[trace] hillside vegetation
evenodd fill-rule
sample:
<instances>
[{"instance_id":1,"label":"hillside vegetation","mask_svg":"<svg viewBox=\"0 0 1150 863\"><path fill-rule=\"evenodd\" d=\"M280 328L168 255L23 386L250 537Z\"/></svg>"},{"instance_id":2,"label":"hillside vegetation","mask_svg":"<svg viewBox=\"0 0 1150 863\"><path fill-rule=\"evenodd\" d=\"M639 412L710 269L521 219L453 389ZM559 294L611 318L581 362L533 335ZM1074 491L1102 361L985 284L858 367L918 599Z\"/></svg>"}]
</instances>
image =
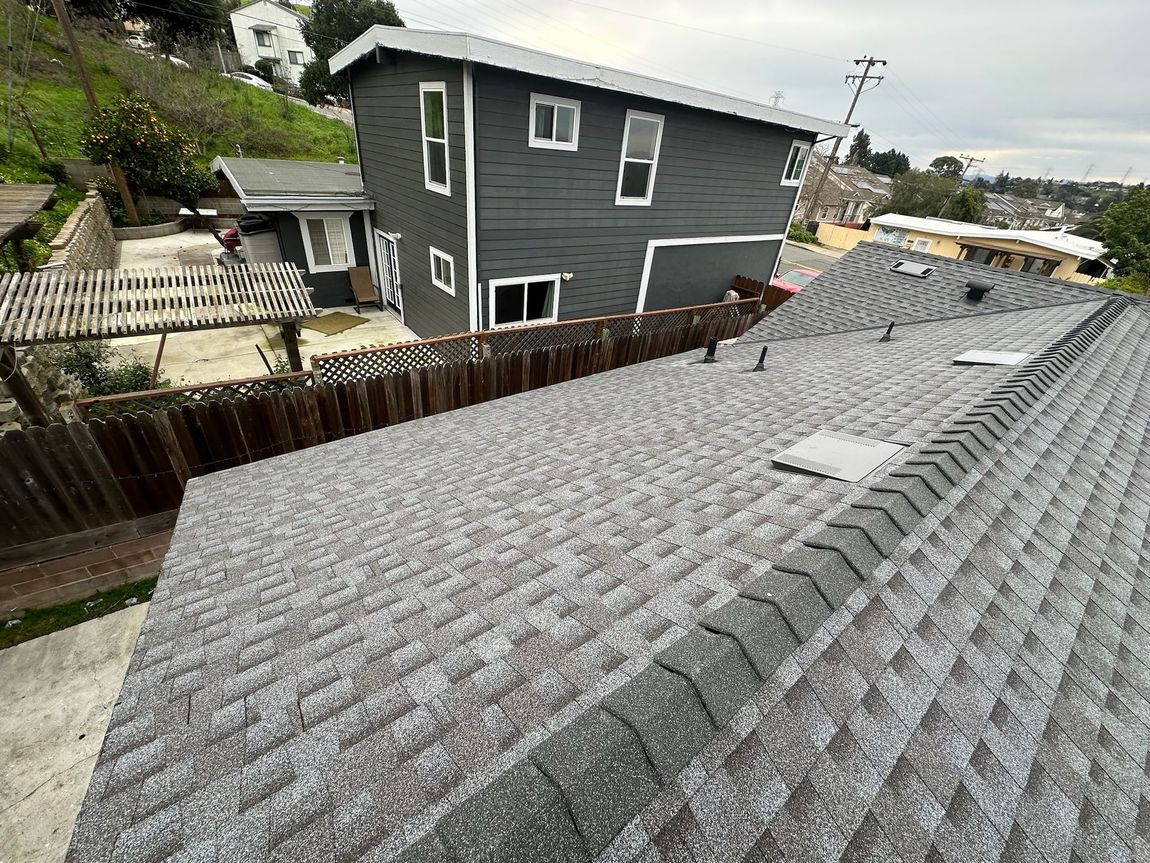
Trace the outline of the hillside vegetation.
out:
<instances>
[{"instance_id":1,"label":"hillside vegetation","mask_svg":"<svg viewBox=\"0 0 1150 863\"><path fill-rule=\"evenodd\" d=\"M202 56L184 56L194 69L180 69L162 58L153 59L125 48L122 34L79 20L76 29L100 104L109 106L118 96L132 94L150 100L164 118L183 127L194 137L205 165L215 155L235 155L237 145L245 156L333 161L339 157L355 161L353 131L340 121L326 118L284 97L220 75L217 58L205 50ZM88 110L75 69L56 21L44 15L33 21L34 13L20 2L0 1L0 32L7 38L7 22L11 20L14 67L13 149L8 153L6 137L0 136L4 157L0 164L0 180L7 182L52 182L42 168L43 160L21 108L35 127L50 160L80 156L79 141ZM36 31L27 58L27 75L20 75L32 29Z\"/></svg>"}]
</instances>

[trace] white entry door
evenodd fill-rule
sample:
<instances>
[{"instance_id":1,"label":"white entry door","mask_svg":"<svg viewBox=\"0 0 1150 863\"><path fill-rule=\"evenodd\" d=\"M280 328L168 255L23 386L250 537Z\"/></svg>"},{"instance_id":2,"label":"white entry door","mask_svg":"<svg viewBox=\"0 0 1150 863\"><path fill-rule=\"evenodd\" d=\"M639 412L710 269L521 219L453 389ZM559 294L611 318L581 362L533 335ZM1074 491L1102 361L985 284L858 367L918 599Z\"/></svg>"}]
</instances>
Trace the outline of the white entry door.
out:
<instances>
[{"instance_id":1,"label":"white entry door","mask_svg":"<svg viewBox=\"0 0 1150 863\"><path fill-rule=\"evenodd\" d=\"M397 243L392 237L377 230L376 235L379 271L379 283L385 302L397 312L403 318L403 307Z\"/></svg>"}]
</instances>

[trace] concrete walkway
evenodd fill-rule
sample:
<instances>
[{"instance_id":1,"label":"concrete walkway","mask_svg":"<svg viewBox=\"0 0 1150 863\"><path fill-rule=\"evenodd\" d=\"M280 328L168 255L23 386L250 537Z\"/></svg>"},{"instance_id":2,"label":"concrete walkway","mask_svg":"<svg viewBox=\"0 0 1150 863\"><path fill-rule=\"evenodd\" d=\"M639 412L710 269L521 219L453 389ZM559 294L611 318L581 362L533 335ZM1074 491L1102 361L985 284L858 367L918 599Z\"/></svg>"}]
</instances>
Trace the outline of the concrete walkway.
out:
<instances>
[{"instance_id":1,"label":"concrete walkway","mask_svg":"<svg viewBox=\"0 0 1150 863\"><path fill-rule=\"evenodd\" d=\"M255 347L259 345L273 365L282 354L282 341L277 327L268 325L207 330L169 335L161 362L164 377L177 386L254 377L268 374ZM220 247L208 231L192 230L169 236L151 239L119 242L119 267L124 268L178 267L185 265L212 265ZM395 315L373 307L362 309L358 316L367 321L331 336L304 328L298 342L306 370L310 356L371 345L382 345L418 339L417 335L403 325ZM154 362L160 336L141 336L113 340L113 346L123 357L135 356L150 367ZM325 310L356 314L353 306Z\"/></svg>"},{"instance_id":2,"label":"concrete walkway","mask_svg":"<svg viewBox=\"0 0 1150 863\"><path fill-rule=\"evenodd\" d=\"M76 815L83 800L104 734L146 611L146 603L0 651L0 863L58 863L64 859Z\"/></svg>"},{"instance_id":3,"label":"concrete walkway","mask_svg":"<svg viewBox=\"0 0 1150 863\"><path fill-rule=\"evenodd\" d=\"M799 267L813 269L821 272L826 270L840 257L845 254L845 250L788 241L784 247L780 264L780 272Z\"/></svg>"}]
</instances>

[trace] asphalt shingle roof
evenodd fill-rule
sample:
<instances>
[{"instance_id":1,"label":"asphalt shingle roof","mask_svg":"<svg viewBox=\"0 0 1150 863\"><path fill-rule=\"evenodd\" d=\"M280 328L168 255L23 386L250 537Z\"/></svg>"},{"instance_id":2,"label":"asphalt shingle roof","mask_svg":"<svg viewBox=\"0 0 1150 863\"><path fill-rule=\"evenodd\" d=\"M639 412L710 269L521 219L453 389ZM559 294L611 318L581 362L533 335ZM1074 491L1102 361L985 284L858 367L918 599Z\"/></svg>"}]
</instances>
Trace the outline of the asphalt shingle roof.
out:
<instances>
[{"instance_id":1,"label":"asphalt shingle roof","mask_svg":"<svg viewBox=\"0 0 1150 863\"><path fill-rule=\"evenodd\" d=\"M77 822L68 861L189 860L575 860L1060 859L1145 854L1150 810L1145 793L1150 595L1136 578L1150 554L1150 472L1146 467L1150 319L1141 308L1099 300L900 326L884 344L879 328L773 342L764 373L751 373L759 344L724 346L715 365L676 356L417 421L191 481L166 563ZM771 455L818 428L904 441L908 448L861 485L774 469ZM952 357L970 348L1034 351L1025 367L954 366Z\"/></svg>"},{"instance_id":2,"label":"asphalt shingle roof","mask_svg":"<svg viewBox=\"0 0 1150 863\"><path fill-rule=\"evenodd\" d=\"M908 250L882 243L866 242L845 254L809 285L761 321L747 336L753 339L780 339L883 326L893 320L897 324L1047 306L1097 299L1109 292L1091 286ZM935 272L925 279L890 272L889 267L901 259L936 267ZM977 303L966 299L966 282L971 279L987 280L996 286Z\"/></svg>"}]
</instances>

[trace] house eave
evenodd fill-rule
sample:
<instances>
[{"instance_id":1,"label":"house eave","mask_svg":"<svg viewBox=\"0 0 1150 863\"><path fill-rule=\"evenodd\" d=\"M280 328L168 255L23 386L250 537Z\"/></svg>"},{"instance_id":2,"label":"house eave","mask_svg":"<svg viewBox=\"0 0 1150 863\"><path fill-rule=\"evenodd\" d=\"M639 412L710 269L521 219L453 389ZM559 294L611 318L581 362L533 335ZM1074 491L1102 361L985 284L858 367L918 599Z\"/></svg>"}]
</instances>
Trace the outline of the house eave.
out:
<instances>
[{"instance_id":1,"label":"house eave","mask_svg":"<svg viewBox=\"0 0 1150 863\"><path fill-rule=\"evenodd\" d=\"M736 116L796 130L835 137L846 137L851 129L846 125L664 80L563 57L465 33L420 30L376 25L366 31L333 56L329 62L330 71L336 75L380 47L389 49L488 65L520 72Z\"/></svg>"}]
</instances>

